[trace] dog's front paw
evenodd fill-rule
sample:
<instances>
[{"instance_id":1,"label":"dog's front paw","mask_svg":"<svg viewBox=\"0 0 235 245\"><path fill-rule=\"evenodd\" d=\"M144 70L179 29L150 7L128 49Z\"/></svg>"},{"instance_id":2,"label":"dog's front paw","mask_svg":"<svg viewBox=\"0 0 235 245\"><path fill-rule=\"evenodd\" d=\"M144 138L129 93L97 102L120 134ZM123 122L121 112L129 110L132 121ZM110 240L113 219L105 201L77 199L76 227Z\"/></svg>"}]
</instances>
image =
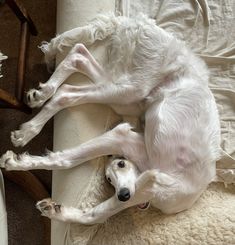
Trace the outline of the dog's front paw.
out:
<instances>
[{"instance_id":1,"label":"dog's front paw","mask_svg":"<svg viewBox=\"0 0 235 245\"><path fill-rule=\"evenodd\" d=\"M56 218L56 216L60 216L62 207L63 206L54 202L49 198L45 199L44 199L38 202L37 201L36 208L41 212L42 216L45 216L49 218Z\"/></svg>"},{"instance_id":2,"label":"dog's front paw","mask_svg":"<svg viewBox=\"0 0 235 245\"><path fill-rule=\"evenodd\" d=\"M7 170L12 170L16 169L18 165L17 162L17 155L12 151L7 151L5 154L4 153L0 159L0 166L1 168L5 168Z\"/></svg>"},{"instance_id":3,"label":"dog's front paw","mask_svg":"<svg viewBox=\"0 0 235 245\"><path fill-rule=\"evenodd\" d=\"M24 146L40 132L40 128L36 128L32 126L25 124L23 124L20 128L19 130L12 131L11 134L11 140L14 146L17 147L22 147Z\"/></svg>"}]
</instances>

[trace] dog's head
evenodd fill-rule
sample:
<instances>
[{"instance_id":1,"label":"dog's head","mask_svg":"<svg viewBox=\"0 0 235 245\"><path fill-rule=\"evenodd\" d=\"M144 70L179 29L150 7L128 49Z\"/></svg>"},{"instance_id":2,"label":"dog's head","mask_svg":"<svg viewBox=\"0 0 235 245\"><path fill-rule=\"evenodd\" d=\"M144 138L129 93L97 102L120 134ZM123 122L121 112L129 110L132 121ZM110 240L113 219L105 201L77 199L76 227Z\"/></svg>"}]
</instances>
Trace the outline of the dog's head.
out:
<instances>
[{"instance_id":1,"label":"dog's head","mask_svg":"<svg viewBox=\"0 0 235 245\"><path fill-rule=\"evenodd\" d=\"M108 162L106 166L105 173L107 181L113 185L115 189L117 197L120 201L125 202L129 200L135 193L135 182L139 175L139 172L136 166L131 162L122 157L114 156L110 156Z\"/></svg>"}]
</instances>

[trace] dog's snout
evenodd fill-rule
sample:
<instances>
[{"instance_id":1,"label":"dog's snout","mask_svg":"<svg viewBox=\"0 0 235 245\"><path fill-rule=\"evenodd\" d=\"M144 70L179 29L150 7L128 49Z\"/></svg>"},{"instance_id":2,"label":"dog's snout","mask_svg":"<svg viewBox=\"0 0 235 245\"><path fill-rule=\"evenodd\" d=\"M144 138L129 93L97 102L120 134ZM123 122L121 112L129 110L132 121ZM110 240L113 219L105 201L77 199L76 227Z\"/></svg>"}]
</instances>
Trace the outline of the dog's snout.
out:
<instances>
[{"instance_id":1,"label":"dog's snout","mask_svg":"<svg viewBox=\"0 0 235 245\"><path fill-rule=\"evenodd\" d=\"M124 188L120 190L118 194L118 199L123 202L128 201L130 198L130 192L128 188Z\"/></svg>"}]
</instances>

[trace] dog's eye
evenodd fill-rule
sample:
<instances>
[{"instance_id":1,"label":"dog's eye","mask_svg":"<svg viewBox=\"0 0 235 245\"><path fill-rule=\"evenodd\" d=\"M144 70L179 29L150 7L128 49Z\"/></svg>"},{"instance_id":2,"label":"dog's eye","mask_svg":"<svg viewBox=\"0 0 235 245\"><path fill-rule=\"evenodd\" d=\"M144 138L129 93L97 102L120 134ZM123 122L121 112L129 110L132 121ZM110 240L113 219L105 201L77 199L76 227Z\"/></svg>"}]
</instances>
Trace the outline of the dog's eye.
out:
<instances>
[{"instance_id":1,"label":"dog's eye","mask_svg":"<svg viewBox=\"0 0 235 245\"><path fill-rule=\"evenodd\" d=\"M110 184L111 182L111 180L108 176L107 180Z\"/></svg>"},{"instance_id":2,"label":"dog's eye","mask_svg":"<svg viewBox=\"0 0 235 245\"><path fill-rule=\"evenodd\" d=\"M119 161L118 164L119 169L120 168L124 168L125 166L125 162L123 161Z\"/></svg>"}]
</instances>

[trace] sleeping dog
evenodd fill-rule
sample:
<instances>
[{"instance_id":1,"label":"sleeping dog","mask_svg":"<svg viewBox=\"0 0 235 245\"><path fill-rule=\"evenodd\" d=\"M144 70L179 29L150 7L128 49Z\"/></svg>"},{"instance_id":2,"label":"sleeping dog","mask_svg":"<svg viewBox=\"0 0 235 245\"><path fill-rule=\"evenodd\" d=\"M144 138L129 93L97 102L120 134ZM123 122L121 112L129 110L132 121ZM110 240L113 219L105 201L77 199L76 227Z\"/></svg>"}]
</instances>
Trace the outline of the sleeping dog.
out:
<instances>
[{"instance_id":1,"label":"sleeping dog","mask_svg":"<svg viewBox=\"0 0 235 245\"><path fill-rule=\"evenodd\" d=\"M209 73L207 68L202 60L194 55L184 44L173 36L157 26L154 21L142 15L135 19L101 15L92 22L86 26L76 28L57 36L48 43L43 43L41 48L44 52L48 65L53 64L56 54L71 46L70 51L66 57L58 66L48 82L39 85L39 89L30 90L27 95L28 102L31 107L39 107L45 104L39 114L11 134L12 143L16 146L23 146L39 133L47 121L59 111L67 107L89 103L109 104L119 115L144 115L145 124L143 133L136 133L128 123L120 124L111 130L76 147L59 152L50 152L45 156L33 156L25 153L17 155L11 151L4 154L0 161L1 166L9 170L48 169L63 169L70 168L94 158L106 155L123 155L125 159L111 159L106 168L107 179L114 185L116 192L114 196L92 209L82 210L57 204L49 199L43 200L36 205L45 217L70 222L77 222L88 224L103 222L109 217L128 207L148 202L165 213L171 214L183 211L191 207L214 178L216 173L215 162L220 156L220 127L218 113L214 98L208 86ZM100 65L86 48L99 40L106 40L107 58L108 62L105 68ZM74 86L62 83L74 72L84 73L94 84L84 86Z\"/></svg>"}]
</instances>

